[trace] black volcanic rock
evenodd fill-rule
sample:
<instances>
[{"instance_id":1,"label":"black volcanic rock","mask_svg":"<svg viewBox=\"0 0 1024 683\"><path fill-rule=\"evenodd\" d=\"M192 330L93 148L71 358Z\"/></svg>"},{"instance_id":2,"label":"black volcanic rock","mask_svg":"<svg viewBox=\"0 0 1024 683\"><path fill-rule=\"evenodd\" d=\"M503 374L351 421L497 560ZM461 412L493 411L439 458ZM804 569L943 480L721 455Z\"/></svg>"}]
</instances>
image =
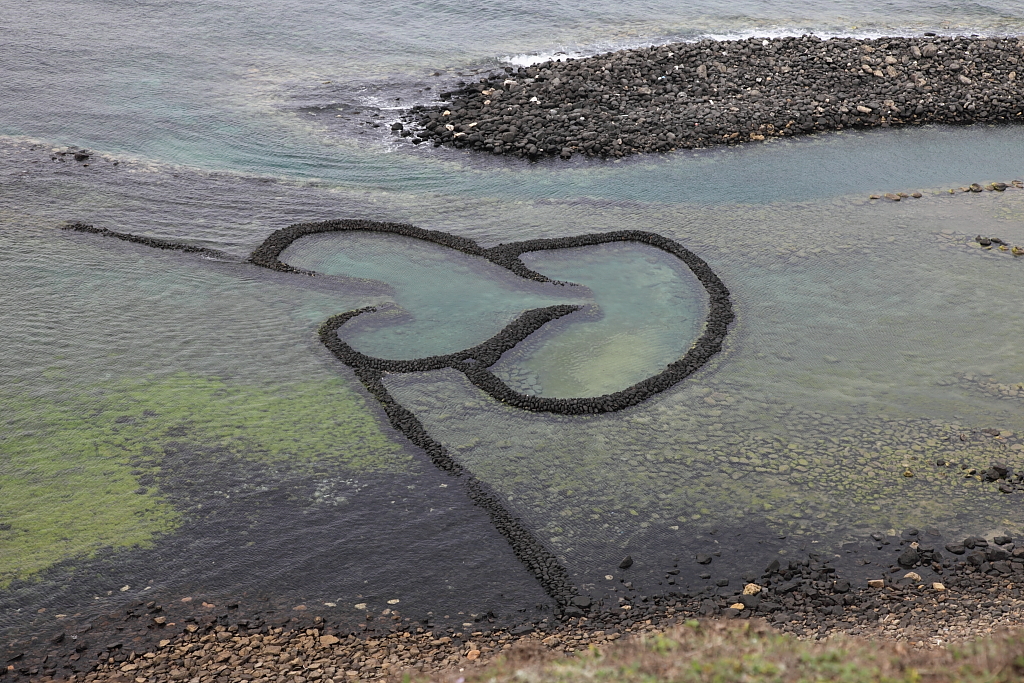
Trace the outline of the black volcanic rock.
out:
<instances>
[{"instance_id":1,"label":"black volcanic rock","mask_svg":"<svg viewBox=\"0 0 1024 683\"><path fill-rule=\"evenodd\" d=\"M706 147L850 128L886 127L932 123L1018 122L1024 119L1024 87L1016 74L1024 75L1024 39L946 37L858 39L803 37L681 43L608 53L582 59L549 62L484 78L454 93L439 107L414 109L407 118L433 144L527 158L586 156L617 158L633 154Z\"/></svg>"}]
</instances>

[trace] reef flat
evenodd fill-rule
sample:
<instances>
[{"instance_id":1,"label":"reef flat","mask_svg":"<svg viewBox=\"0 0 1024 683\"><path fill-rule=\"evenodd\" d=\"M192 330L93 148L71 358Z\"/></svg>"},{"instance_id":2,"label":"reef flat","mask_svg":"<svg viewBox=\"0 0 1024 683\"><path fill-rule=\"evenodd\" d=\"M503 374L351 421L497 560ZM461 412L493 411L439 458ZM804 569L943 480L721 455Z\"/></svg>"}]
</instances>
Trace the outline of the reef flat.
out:
<instances>
[{"instance_id":1,"label":"reef flat","mask_svg":"<svg viewBox=\"0 0 1024 683\"><path fill-rule=\"evenodd\" d=\"M552 61L484 78L445 95L440 106L414 108L407 117L411 130L396 122L393 131L418 142L535 159L547 156L569 158L574 154L606 158L746 142L832 130L937 123L1019 122L1024 119L1024 89L1017 77L1024 57L1024 39L944 37L857 39L837 38L825 40L809 35L799 37L682 43L603 54L571 61Z\"/></svg>"}]
</instances>

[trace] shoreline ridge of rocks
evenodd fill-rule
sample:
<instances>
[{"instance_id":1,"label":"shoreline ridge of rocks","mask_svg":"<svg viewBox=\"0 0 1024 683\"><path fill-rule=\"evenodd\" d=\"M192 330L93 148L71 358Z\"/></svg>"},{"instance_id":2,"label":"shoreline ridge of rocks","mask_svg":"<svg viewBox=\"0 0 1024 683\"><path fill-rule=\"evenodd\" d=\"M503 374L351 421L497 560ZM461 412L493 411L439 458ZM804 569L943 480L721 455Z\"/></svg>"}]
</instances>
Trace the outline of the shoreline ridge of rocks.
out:
<instances>
[{"instance_id":1,"label":"shoreline ridge of rocks","mask_svg":"<svg viewBox=\"0 0 1024 683\"><path fill-rule=\"evenodd\" d=\"M700 148L835 130L942 123L949 124L1024 122L1024 90L1017 74L1024 76L1024 37L1001 38L934 36L894 37L876 39L796 37L726 41L710 40L622 50L574 60L550 61L526 68L505 67L503 72L442 95L442 105L414 108L405 116L410 128L394 123L392 133L420 142L536 160L547 156L619 158L634 154Z\"/></svg>"},{"instance_id":2,"label":"shoreline ridge of rocks","mask_svg":"<svg viewBox=\"0 0 1024 683\"><path fill-rule=\"evenodd\" d=\"M874 579L857 581L842 577L830 559L819 552L770 562L762 572L747 573L743 583L720 582L680 594L644 596L628 582L618 604L582 617L529 620L515 627L481 615L470 623L418 621L388 608L378 616L369 612L360 628L329 622L320 616L268 620L233 603L221 608L188 598L163 604L141 601L74 629L69 623L54 638L42 633L21 651L6 651L7 666L0 668L0 680L39 682L65 680L87 683L152 683L172 680L193 683L348 683L360 680L397 680L401 674L422 675L481 665L517 646L544 647L566 656L622 638L659 632L690 619L764 619L776 629L802 639L823 640L841 634L906 642L919 647L935 647L1024 624L1024 550L1007 535L969 537L945 544L946 556L935 546L942 541L930 533L907 528L897 536L870 535L898 557L890 568L877 567ZM291 614L306 615L304 604Z\"/></svg>"}]
</instances>

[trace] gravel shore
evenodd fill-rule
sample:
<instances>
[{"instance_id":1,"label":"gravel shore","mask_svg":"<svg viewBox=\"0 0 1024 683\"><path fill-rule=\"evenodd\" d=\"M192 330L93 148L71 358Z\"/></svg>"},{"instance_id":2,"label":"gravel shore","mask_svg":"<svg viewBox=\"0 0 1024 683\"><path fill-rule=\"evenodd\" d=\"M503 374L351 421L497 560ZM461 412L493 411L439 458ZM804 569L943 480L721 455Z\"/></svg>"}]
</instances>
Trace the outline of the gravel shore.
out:
<instances>
[{"instance_id":1,"label":"gravel shore","mask_svg":"<svg viewBox=\"0 0 1024 683\"><path fill-rule=\"evenodd\" d=\"M618 604L593 607L588 616L528 622L516 627L498 626L484 617L468 624L416 622L389 609L385 615L368 614L360 628L342 627L296 611L282 622L270 623L239 610L223 614L211 604L185 615L153 603L135 605L123 615L110 615L116 634L90 624L83 630L34 641L26 652L14 652L0 676L9 681L61 679L145 683L174 680L201 683L348 681L388 678L404 671L432 672L472 668L520 644L538 645L566 655L625 637L668 629L689 618L764 619L780 630L804 639L823 639L838 634L895 640L919 647L937 647L1024 624L1024 551L1005 536L972 537L935 548L924 533L909 529L898 536L877 536L878 549L896 556L890 567L872 570L877 578L853 581L839 577L830 563L813 553L802 559L775 561L744 584L719 581L699 591L651 597L639 595L624 578Z\"/></svg>"},{"instance_id":2,"label":"gravel shore","mask_svg":"<svg viewBox=\"0 0 1024 683\"><path fill-rule=\"evenodd\" d=\"M615 159L632 154L740 143L821 131L929 123L1019 122L1024 119L1024 94L1018 74L1023 75L1024 39L944 37L857 39L790 38L705 41L614 52L577 60L549 62L492 76L445 96L451 101L434 108L417 107L408 114L409 129L397 123L392 130L416 143L423 142L534 159L546 156L568 158L575 154Z\"/></svg>"}]
</instances>

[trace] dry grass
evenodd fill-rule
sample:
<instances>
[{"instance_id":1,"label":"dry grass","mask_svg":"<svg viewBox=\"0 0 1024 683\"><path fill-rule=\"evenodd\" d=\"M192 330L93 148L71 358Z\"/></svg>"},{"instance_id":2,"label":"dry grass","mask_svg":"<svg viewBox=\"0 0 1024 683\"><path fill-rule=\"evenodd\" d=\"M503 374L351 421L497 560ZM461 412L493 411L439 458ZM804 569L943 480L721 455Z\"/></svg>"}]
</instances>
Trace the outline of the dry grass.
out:
<instances>
[{"instance_id":1,"label":"dry grass","mask_svg":"<svg viewBox=\"0 0 1024 683\"><path fill-rule=\"evenodd\" d=\"M559 658L541 645L519 648L489 664L425 678L405 676L404 681L442 681L446 683L562 683L586 681L617 683L747 683L836 681L844 683L921 682L954 682L975 683L1024 681L1024 632L1013 632L946 649L917 650L900 643L844 638L818 643L797 640L757 622L690 622L666 633L623 641L570 658Z\"/></svg>"}]
</instances>

